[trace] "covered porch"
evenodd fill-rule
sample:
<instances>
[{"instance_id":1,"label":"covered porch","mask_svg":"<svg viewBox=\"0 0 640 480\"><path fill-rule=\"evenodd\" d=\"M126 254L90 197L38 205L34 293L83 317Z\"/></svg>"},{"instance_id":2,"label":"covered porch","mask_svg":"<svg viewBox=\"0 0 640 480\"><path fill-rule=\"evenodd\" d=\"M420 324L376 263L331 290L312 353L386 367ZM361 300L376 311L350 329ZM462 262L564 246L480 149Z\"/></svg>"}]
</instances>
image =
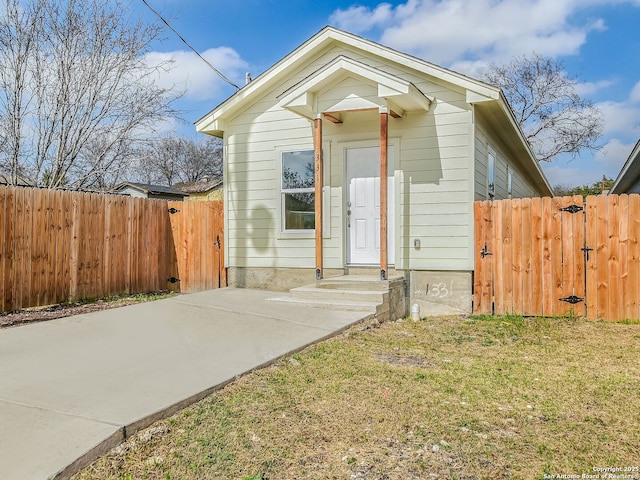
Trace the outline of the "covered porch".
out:
<instances>
[{"instance_id":1,"label":"covered porch","mask_svg":"<svg viewBox=\"0 0 640 480\"><path fill-rule=\"evenodd\" d=\"M339 56L279 96L279 105L310 120L313 126L315 211L315 274L317 282L324 278L324 222L323 195L325 159L323 153L323 142L330 136L324 133L323 126L328 122L338 129L349 126L349 120L358 117L350 114L356 112L369 112L379 116L379 128L377 132L379 148L379 187L378 223L376 235L379 239L379 259L377 259L379 280L389 280L389 195L387 177L389 165L389 122L400 121L411 112L428 112L432 101L410 82L395 75L344 56ZM350 203L347 207L347 218L351 213Z\"/></svg>"}]
</instances>

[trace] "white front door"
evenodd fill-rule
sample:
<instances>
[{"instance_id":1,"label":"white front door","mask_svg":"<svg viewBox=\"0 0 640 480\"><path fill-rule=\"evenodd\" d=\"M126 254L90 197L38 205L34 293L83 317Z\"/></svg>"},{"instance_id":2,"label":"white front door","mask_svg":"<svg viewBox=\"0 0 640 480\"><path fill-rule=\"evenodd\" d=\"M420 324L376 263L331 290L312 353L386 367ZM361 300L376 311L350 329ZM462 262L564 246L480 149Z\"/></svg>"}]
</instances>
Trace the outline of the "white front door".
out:
<instances>
[{"instance_id":1,"label":"white front door","mask_svg":"<svg viewBox=\"0 0 640 480\"><path fill-rule=\"evenodd\" d=\"M380 146L359 148L347 148L345 156L346 166L347 194L346 214L347 220L347 262L351 264L363 264L380 265ZM393 147L388 149L388 260L389 264L394 264L394 184L393 180L394 162Z\"/></svg>"}]
</instances>

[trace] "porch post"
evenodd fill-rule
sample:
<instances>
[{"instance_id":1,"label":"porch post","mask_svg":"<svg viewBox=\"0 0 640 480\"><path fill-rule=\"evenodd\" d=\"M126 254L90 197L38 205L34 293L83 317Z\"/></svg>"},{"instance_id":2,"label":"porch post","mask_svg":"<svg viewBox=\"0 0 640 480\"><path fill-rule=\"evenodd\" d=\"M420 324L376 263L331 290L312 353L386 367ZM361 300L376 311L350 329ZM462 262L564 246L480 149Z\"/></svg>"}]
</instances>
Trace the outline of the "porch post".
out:
<instances>
[{"instance_id":1,"label":"porch post","mask_svg":"<svg viewBox=\"0 0 640 480\"><path fill-rule=\"evenodd\" d=\"M316 258L315 262L316 268L316 279L320 281L323 277L323 205L322 201L323 197L323 170L322 147L322 119L319 114L314 120L314 170L315 174L314 178L315 192L315 250Z\"/></svg>"},{"instance_id":2,"label":"porch post","mask_svg":"<svg viewBox=\"0 0 640 480\"><path fill-rule=\"evenodd\" d=\"M387 280L388 260L387 247L388 249L387 226L388 222L387 215L387 201L388 179L387 168L388 156L388 113L386 109L381 109L380 112L380 276L381 280Z\"/></svg>"}]
</instances>

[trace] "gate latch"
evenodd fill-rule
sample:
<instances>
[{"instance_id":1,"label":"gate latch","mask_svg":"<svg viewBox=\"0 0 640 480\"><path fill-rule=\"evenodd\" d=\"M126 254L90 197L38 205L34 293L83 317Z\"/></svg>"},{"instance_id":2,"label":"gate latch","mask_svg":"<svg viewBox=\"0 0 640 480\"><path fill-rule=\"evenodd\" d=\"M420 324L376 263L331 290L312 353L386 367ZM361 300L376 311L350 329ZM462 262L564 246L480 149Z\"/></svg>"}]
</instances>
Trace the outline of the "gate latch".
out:
<instances>
[{"instance_id":1,"label":"gate latch","mask_svg":"<svg viewBox=\"0 0 640 480\"><path fill-rule=\"evenodd\" d=\"M483 258L489 255L492 255L492 252L490 252L487 250L487 246L486 241L483 248L480 252L481 257Z\"/></svg>"}]
</instances>

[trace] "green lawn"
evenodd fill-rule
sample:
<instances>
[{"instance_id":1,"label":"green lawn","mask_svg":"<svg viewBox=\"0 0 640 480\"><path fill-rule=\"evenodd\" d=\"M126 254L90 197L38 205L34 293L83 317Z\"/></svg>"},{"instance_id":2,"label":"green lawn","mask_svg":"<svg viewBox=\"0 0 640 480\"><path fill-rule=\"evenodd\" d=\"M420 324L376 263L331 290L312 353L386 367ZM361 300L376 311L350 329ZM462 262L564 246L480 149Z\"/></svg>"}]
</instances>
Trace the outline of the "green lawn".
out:
<instances>
[{"instance_id":1,"label":"green lawn","mask_svg":"<svg viewBox=\"0 0 640 480\"><path fill-rule=\"evenodd\" d=\"M247 375L212 396L141 433L73 478L77 479L394 479L544 479L552 476L594 474L594 468L637 466L640 462L640 324L595 323L580 319L465 318L444 317L388 323L378 328L355 327L339 337L321 343L265 369Z\"/></svg>"}]
</instances>

